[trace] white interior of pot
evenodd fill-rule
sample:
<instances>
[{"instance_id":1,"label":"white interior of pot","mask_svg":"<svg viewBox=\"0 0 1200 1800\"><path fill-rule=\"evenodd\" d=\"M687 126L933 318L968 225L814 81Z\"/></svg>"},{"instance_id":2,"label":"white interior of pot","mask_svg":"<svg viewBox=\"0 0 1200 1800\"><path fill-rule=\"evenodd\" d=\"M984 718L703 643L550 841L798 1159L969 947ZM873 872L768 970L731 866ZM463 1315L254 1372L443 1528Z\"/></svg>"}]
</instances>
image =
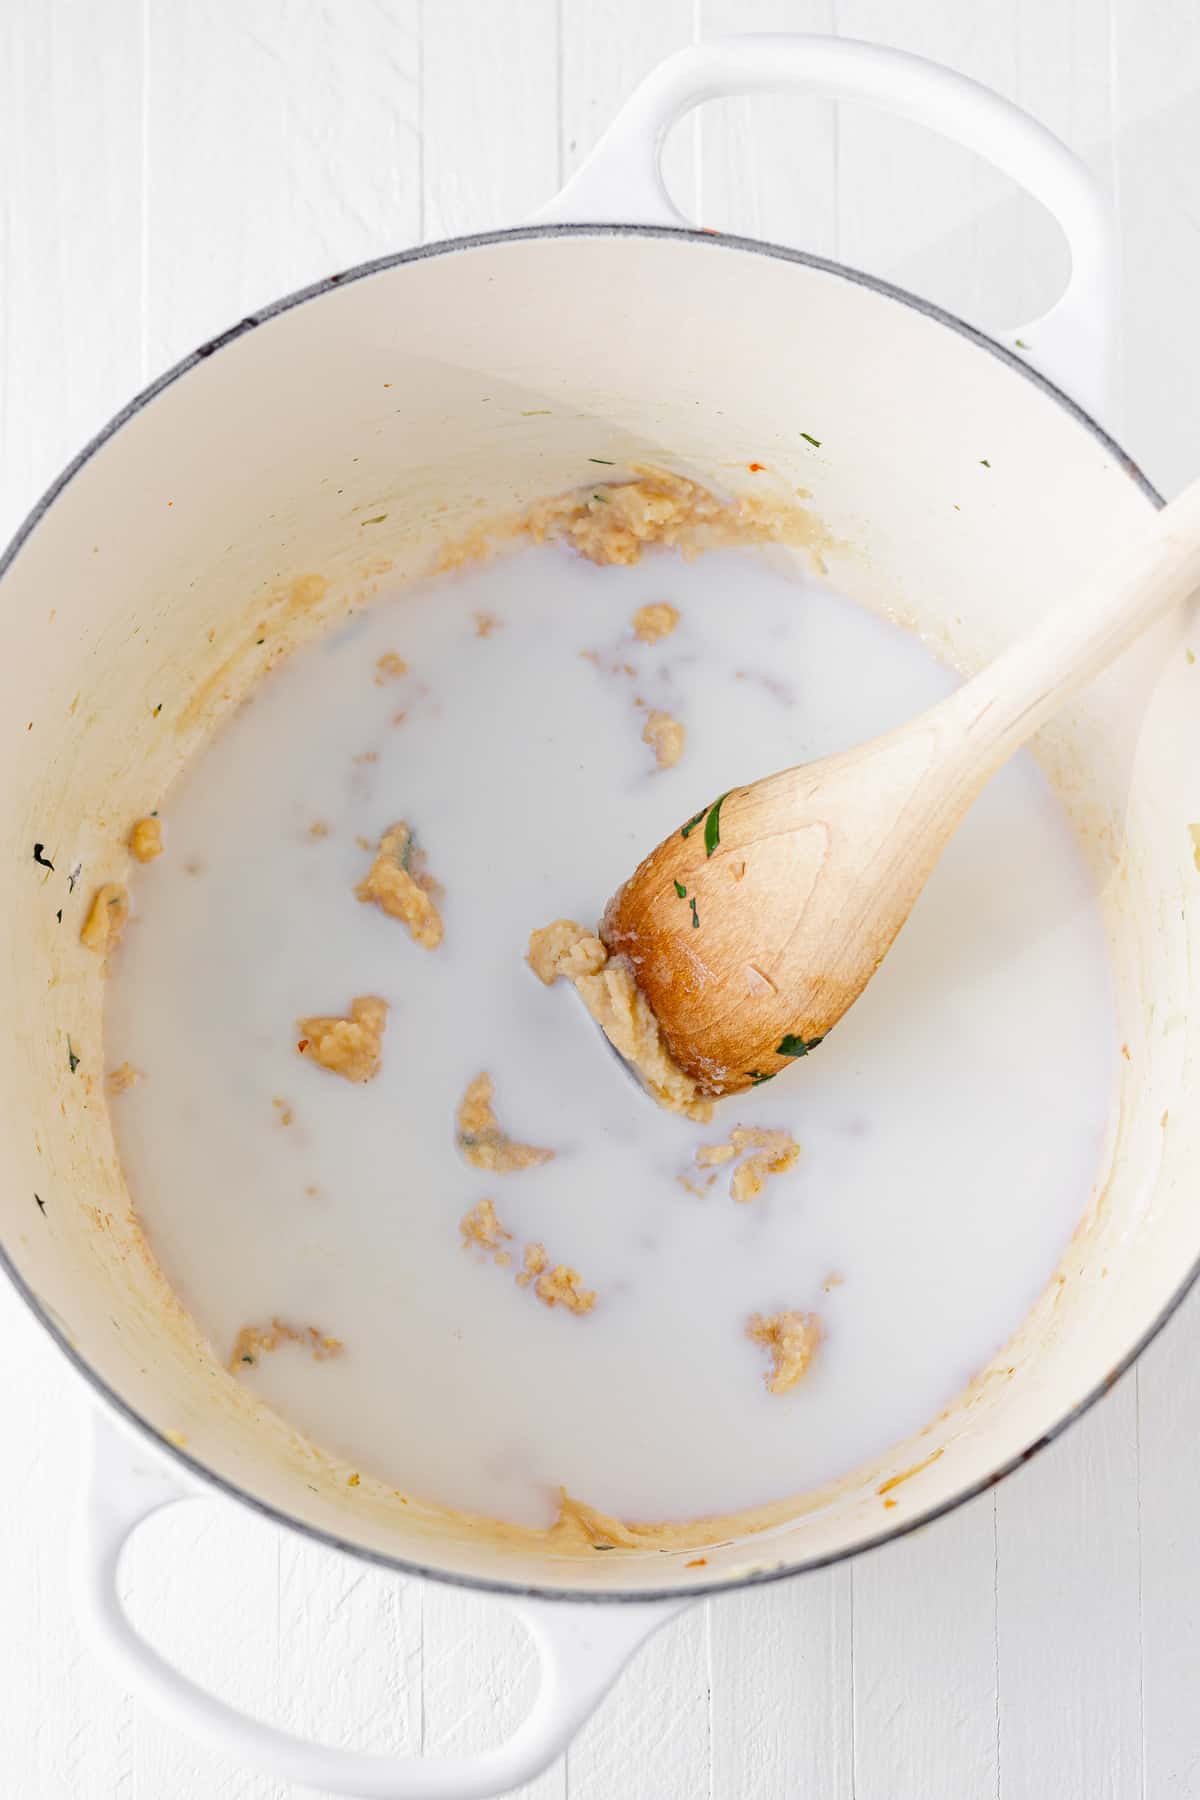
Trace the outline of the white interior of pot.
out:
<instances>
[{"instance_id":1,"label":"white interior of pot","mask_svg":"<svg viewBox=\"0 0 1200 1800\"><path fill-rule=\"evenodd\" d=\"M591 1555L497 1540L334 1465L261 1408L209 1355L144 1252L114 1153L103 1088L102 965L78 940L95 885L126 872L125 834L266 665L387 579L426 567L433 548L486 518L588 479L590 457L663 462L737 491L756 460L786 492L799 485L844 548L830 558L830 577L847 593L913 621L967 670L982 663L1142 521L1152 503L1115 454L1064 406L984 348L917 310L829 272L703 238L569 234L499 242L417 260L329 290L222 346L139 410L77 473L32 532L0 585L0 665L8 1026L0 1043L0 1228L11 1261L83 1359L141 1417L239 1490L355 1544L447 1570L544 1585L617 1589L691 1584L834 1554L945 1502L1032 1445L1113 1370L1160 1314L1200 1253L1192 995L1185 897L1197 881L1187 824L1200 813L1200 677L1171 626L1134 651L1041 739L1037 750L1075 819L1106 901L1128 1058L1109 1178L1037 1313L962 1404L786 1527L704 1552ZM927 1466L882 1499L883 1481L934 1456Z\"/></svg>"}]
</instances>

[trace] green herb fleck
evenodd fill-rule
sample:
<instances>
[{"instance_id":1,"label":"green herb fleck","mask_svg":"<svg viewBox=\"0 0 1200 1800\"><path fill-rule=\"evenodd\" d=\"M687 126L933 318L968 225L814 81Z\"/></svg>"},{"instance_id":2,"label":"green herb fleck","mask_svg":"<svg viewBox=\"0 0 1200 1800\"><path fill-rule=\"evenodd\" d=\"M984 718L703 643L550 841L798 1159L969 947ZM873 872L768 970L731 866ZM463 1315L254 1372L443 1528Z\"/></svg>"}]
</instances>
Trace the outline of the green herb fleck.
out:
<instances>
[{"instance_id":1,"label":"green herb fleck","mask_svg":"<svg viewBox=\"0 0 1200 1800\"><path fill-rule=\"evenodd\" d=\"M694 829L704 820L709 809L705 807L698 812L682 827L680 832L681 838L686 840Z\"/></svg>"},{"instance_id":2,"label":"green herb fleck","mask_svg":"<svg viewBox=\"0 0 1200 1800\"><path fill-rule=\"evenodd\" d=\"M53 862L44 855L44 843L35 842L33 849L33 860L38 864L52 871L54 867Z\"/></svg>"},{"instance_id":3,"label":"green herb fleck","mask_svg":"<svg viewBox=\"0 0 1200 1800\"><path fill-rule=\"evenodd\" d=\"M152 717L156 718L161 714L162 708L162 703L158 703L152 710Z\"/></svg>"},{"instance_id":4,"label":"green herb fleck","mask_svg":"<svg viewBox=\"0 0 1200 1800\"><path fill-rule=\"evenodd\" d=\"M779 1072L779 1070L766 1072L752 1071L749 1072L749 1079L753 1085L758 1085L774 1078Z\"/></svg>"},{"instance_id":5,"label":"green herb fleck","mask_svg":"<svg viewBox=\"0 0 1200 1800\"><path fill-rule=\"evenodd\" d=\"M411 874L413 860L417 847L416 831L409 829L398 854L394 859L405 873Z\"/></svg>"},{"instance_id":6,"label":"green herb fleck","mask_svg":"<svg viewBox=\"0 0 1200 1800\"><path fill-rule=\"evenodd\" d=\"M991 465L989 460L985 459L980 459L981 465L986 468L990 469L992 465Z\"/></svg>"},{"instance_id":7,"label":"green herb fleck","mask_svg":"<svg viewBox=\"0 0 1200 1800\"><path fill-rule=\"evenodd\" d=\"M722 804L728 793L721 795L709 810L705 823L704 840L706 857L710 857L718 846L720 841L719 817Z\"/></svg>"},{"instance_id":8,"label":"green herb fleck","mask_svg":"<svg viewBox=\"0 0 1200 1800\"><path fill-rule=\"evenodd\" d=\"M362 525L372 525L384 522L388 518L387 512L360 521Z\"/></svg>"},{"instance_id":9,"label":"green herb fleck","mask_svg":"<svg viewBox=\"0 0 1200 1800\"><path fill-rule=\"evenodd\" d=\"M609 503L608 497L595 491L592 495L592 499L600 503L607 504Z\"/></svg>"},{"instance_id":10,"label":"green herb fleck","mask_svg":"<svg viewBox=\"0 0 1200 1800\"><path fill-rule=\"evenodd\" d=\"M34 1196L35 1201L44 1216L46 1212L45 1203L35 1191Z\"/></svg>"},{"instance_id":11,"label":"green herb fleck","mask_svg":"<svg viewBox=\"0 0 1200 1800\"><path fill-rule=\"evenodd\" d=\"M800 1035L788 1034L783 1037L776 1051L777 1055L792 1058L804 1057L823 1041L823 1035L806 1040Z\"/></svg>"},{"instance_id":12,"label":"green herb fleck","mask_svg":"<svg viewBox=\"0 0 1200 1800\"><path fill-rule=\"evenodd\" d=\"M56 913L56 918L58 923L61 924L63 915L62 909L58 909Z\"/></svg>"},{"instance_id":13,"label":"green herb fleck","mask_svg":"<svg viewBox=\"0 0 1200 1800\"><path fill-rule=\"evenodd\" d=\"M260 638L256 640L256 645L261 646L265 643L265 638Z\"/></svg>"},{"instance_id":14,"label":"green herb fleck","mask_svg":"<svg viewBox=\"0 0 1200 1800\"><path fill-rule=\"evenodd\" d=\"M1018 337L1015 340L1015 347L1023 350L1027 350L1031 347L1026 341Z\"/></svg>"},{"instance_id":15,"label":"green herb fleck","mask_svg":"<svg viewBox=\"0 0 1200 1800\"><path fill-rule=\"evenodd\" d=\"M690 902L693 928L698 928L700 923L698 915L696 898L693 896Z\"/></svg>"},{"instance_id":16,"label":"green herb fleck","mask_svg":"<svg viewBox=\"0 0 1200 1800\"><path fill-rule=\"evenodd\" d=\"M244 1364L250 1365L252 1366L254 1362L254 1356L247 1354L243 1354L240 1360Z\"/></svg>"},{"instance_id":17,"label":"green herb fleck","mask_svg":"<svg viewBox=\"0 0 1200 1800\"><path fill-rule=\"evenodd\" d=\"M78 863L69 873L68 880L68 893L72 894L76 885L82 872L82 864Z\"/></svg>"},{"instance_id":18,"label":"green herb fleck","mask_svg":"<svg viewBox=\"0 0 1200 1800\"><path fill-rule=\"evenodd\" d=\"M74 1050L71 1038L68 1034L67 1040L69 1069L73 1075L80 1064L81 1058Z\"/></svg>"},{"instance_id":19,"label":"green herb fleck","mask_svg":"<svg viewBox=\"0 0 1200 1800\"><path fill-rule=\"evenodd\" d=\"M817 439L809 433L802 431L800 434L803 439L815 447L821 447L821 440Z\"/></svg>"},{"instance_id":20,"label":"green herb fleck","mask_svg":"<svg viewBox=\"0 0 1200 1800\"><path fill-rule=\"evenodd\" d=\"M606 459L591 457L587 460L595 464L600 464L606 466L615 466L614 462L610 459Z\"/></svg>"},{"instance_id":21,"label":"green herb fleck","mask_svg":"<svg viewBox=\"0 0 1200 1800\"><path fill-rule=\"evenodd\" d=\"M677 879L674 879L674 885L675 891L678 897L682 899L687 897L687 891L686 886Z\"/></svg>"},{"instance_id":22,"label":"green herb fleck","mask_svg":"<svg viewBox=\"0 0 1200 1800\"><path fill-rule=\"evenodd\" d=\"M593 1543L591 1547L596 1551L612 1551L616 1546L611 1543Z\"/></svg>"}]
</instances>

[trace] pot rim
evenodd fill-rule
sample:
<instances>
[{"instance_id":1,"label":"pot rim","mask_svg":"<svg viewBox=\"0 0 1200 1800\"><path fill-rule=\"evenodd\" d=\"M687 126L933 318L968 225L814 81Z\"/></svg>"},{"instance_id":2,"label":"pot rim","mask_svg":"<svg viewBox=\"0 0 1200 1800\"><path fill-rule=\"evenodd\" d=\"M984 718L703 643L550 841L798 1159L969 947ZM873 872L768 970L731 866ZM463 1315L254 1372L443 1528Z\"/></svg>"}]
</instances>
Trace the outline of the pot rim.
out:
<instances>
[{"instance_id":1,"label":"pot rim","mask_svg":"<svg viewBox=\"0 0 1200 1800\"><path fill-rule=\"evenodd\" d=\"M242 1489L167 1439L93 1369L18 1270L4 1243L0 1243L0 1267L27 1307L99 1399L202 1486L247 1507L277 1525L374 1566L409 1577L516 1598L596 1604L639 1603L708 1596L797 1576L835 1565L909 1535L984 1493L1059 1437L1115 1385L1169 1321L1200 1276L1200 1259L1196 1260L1141 1337L1090 1391L1030 1445L951 1497L913 1517L888 1526L856 1545L782 1566L684 1585L613 1590L549 1587L439 1569L355 1543L305 1521ZM529 225L444 239L372 259L309 284L248 315L191 351L139 392L91 438L36 501L0 557L0 583L23 546L72 479L121 428L167 388L224 347L285 312L347 284L417 261L504 243L545 238L640 237L680 240L718 250L742 251L799 264L872 290L941 324L993 356L1041 390L1089 431L1156 508L1166 504L1139 466L1085 409L1016 353L942 307L892 283L831 260L762 240L707 229L619 223Z\"/></svg>"}]
</instances>

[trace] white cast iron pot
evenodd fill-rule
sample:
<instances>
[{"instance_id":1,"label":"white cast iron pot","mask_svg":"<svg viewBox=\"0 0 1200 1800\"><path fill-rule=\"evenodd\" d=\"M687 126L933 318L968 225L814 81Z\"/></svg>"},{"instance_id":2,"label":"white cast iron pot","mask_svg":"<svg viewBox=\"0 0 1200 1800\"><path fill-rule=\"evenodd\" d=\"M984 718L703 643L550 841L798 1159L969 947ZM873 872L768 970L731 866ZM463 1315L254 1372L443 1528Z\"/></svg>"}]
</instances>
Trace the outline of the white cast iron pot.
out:
<instances>
[{"instance_id":1,"label":"white cast iron pot","mask_svg":"<svg viewBox=\"0 0 1200 1800\"><path fill-rule=\"evenodd\" d=\"M237 324L149 388L84 451L37 507L7 554L0 579L0 710L7 1028L0 1036L0 1227L7 1273L96 1394L96 1446L80 1537L80 1595L94 1639L132 1687L190 1731L294 1782L365 1796L483 1796L522 1782L557 1755L644 1635L694 1595L820 1566L910 1529L972 1496L1036 1450L1106 1389L1160 1326L1192 1282L1200 1254L1196 1082L1197 877L1186 822L1200 818L1200 708L1174 623L1140 646L1039 740L1038 753L1075 820L1103 891L1128 1061L1106 1181L1048 1294L998 1364L926 1432L783 1528L694 1552L592 1556L502 1545L336 1473L214 1365L139 1246L100 1091L102 971L78 940L82 911L98 881L124 873L124 836L252 680L258 637L283 648L367 592L386 553L395 575L424 566L434 546L481 519L584 480L589 459L670 461L724 483L752 460L801 487L845 548L830 559L836 585L935 634L966 671L986 661L1160 503L1138 471L1082 407L1103 417L1112 274L1110 220L1081 165L1040 126L975 84L897 52L822 38L743 38L711 43L676 56L642 86L565 195L532 227L422 248L337 276ZM540 1640L545 1682L531 1717L503 1748L470 1760L413 1762L314 1747L240 1716L175 1673L134 1632L115 1597L117 1558L138 1521L177 1498L217 1491L365 1561L506 1593ZM779 88L871 99L950 134L1016 177L1059 216L1073 253L1071 284L1051 314L998 344L910 295L811 257L685 227L657 174L660 139L679 114L709 96ZM305 572L331 584L311 617L279 597ZM921 1464L884 1510L883 1479Z\"/></svg>"}]
</instances>

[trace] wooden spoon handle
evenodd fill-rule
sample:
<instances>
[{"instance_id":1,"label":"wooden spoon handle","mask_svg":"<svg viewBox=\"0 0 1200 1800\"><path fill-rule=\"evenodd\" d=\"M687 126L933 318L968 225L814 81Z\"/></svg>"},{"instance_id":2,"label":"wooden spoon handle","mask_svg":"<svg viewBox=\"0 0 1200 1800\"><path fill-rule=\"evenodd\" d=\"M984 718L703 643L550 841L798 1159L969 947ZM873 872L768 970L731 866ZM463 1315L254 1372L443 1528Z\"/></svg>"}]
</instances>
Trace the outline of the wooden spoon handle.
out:
<instances>
[{"instance_id":1,"label":"wooden spoon handle","mask_svg":"<svg viewBox=\"0 0 1200 1800\"><path fill-rule=\"evenodd\" d=\"M1183 602L1200 586L1200 480L1196 480L1157 514L1149 529L1138 537L1108 566L1091 577L1081 592L1051 610L1033 631L1025 635L935 710L957 726L963 778L974 791L1061 706L1071 693L1091 681L1155 619Z\"/></svg>"}]
</instances>

